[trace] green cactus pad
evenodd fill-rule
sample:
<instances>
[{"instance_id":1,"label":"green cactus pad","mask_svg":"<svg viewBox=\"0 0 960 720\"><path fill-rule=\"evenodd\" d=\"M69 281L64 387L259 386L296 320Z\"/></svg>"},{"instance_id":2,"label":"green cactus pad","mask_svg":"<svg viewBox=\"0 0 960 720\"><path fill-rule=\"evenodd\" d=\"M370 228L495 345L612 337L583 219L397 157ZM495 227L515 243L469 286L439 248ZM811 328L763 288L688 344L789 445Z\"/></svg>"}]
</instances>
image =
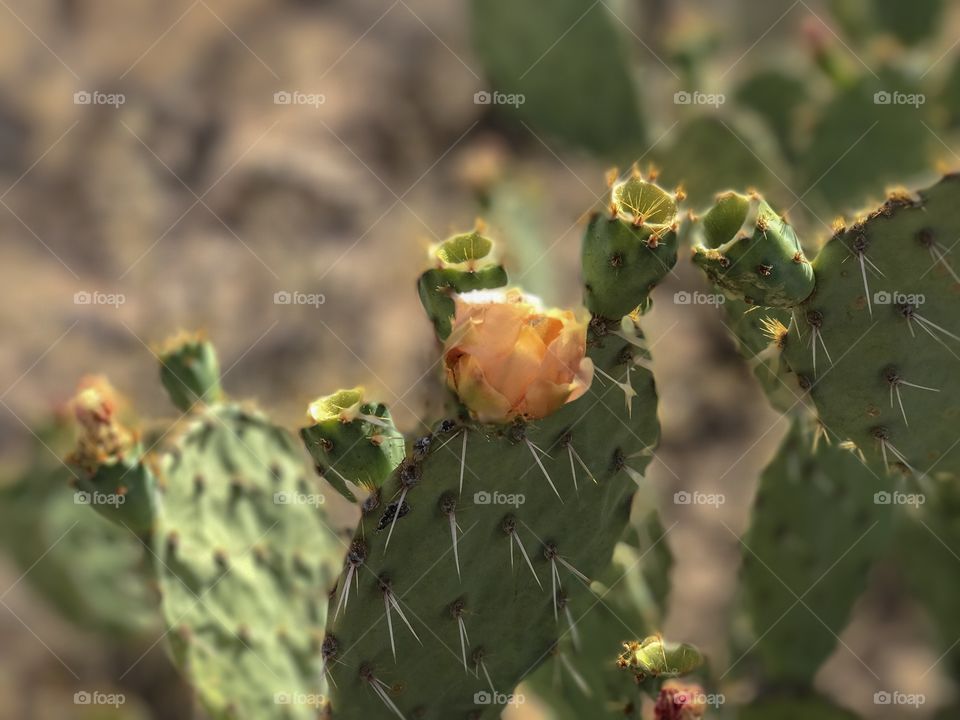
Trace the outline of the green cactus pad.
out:
<instances>
[{"instance_id":1,"label":"green cactus pad","mask_svg":"<svg viewBox=\"0 0 960 720\"><path fill-rule=\"evenodd\" d=\"M727 192L718 196L715 204L701 219L701 245L694 247L693 261L704 270L713 282L750 304L781 307L793 307L808 297L814 288L813 271L805 256L794 229L759 196Z\"/></svg>"},{"instance_id":2,"label":"green cactus pad","mask_svg":"<svg viewBox=\"0 0 960 720\"><path fill-rule=\"evenodd\" d=\"M940 28L945 7L944 0L919 0L909 3L905 3L899 0L872 0L876 20L881 29L892 34L906 45L915 45L925 41L934 42L936 34Z\"/></svg>"},{"instance_id":3,"label":"green cactus pad","mask_svg":"<svg viewBox=\"0 0 960 720\"><path fill-rule=\"evenodd\" d=\"M753 187L766 188L775 182L772 172L781 173L776 168L771 172L769 159L766 164L759 158L768 158L776 153L776 141L761 122L752 118L724 117L712 113L699 115L684 121L668 134L670 145L655 155L662 168L661 180L669 186L682 185L692 207L702 207L710 203L717 193L732 187Z\"/></svg>"},{"instance_id":4,"label":"green cactus pad","mask_svg":"<svg viewBox=\"0 0 960 720\"><path fill-rule=\"evenodd\" d=\"M558 636L566 630L566 607L577 618L596 601L577 575L596 576L607 567L616 541L626 525L631 496L657 439L656 400L651 375L633 360L643 357L638 329L628 338L619 327L594 322L587 344L595 365L623 385L597 380L589 393L540 421L502 426L443 423L423 441L367 504L331 606L327 640L335 717L344 718L387 717L393 704L405 718L489 717L503 708L475 703L475 692L511 693L516 683L548 658Z\"/></svg>"},{"instance_id":5,"label":"green cactus pad","mask_svg":"<svg viewBox=\"0 0 960 720\"><path fill-rule=\"evenodd\" d=\"M888 184L908 181L911 177L928 172L934 153L936 141L929 129L935 123L928 115L928 105L908 103L911 97L918 100L921 89L898 73L881 68L878 78L867 75L838 93L823 107L810 135L809 142L798 155L799 171L806 204L829 221L832 213L846 213L857 209L867 202L881 198Z\"/></svg>"},{"instance_id":6,"label":"green cactus pad","mask_svg":"<svg viewBox=\"0 0 960 720\"><path fill-rule=\"evenodd\" d=\"M795 147L796 139L795 127L797 123L798 110L809 101L809 90L807 84L798 76L779 70L774 69L760 71L746 80L736 89L735 96L737 101L763 118L779 142L785 155L792 158L796 154Z\"/></svg>"},{"instance_id":7,"label":"green cactus pad","mask_svg":"<svg viewBox=\"0 0 960 720\"><path fill-rule=\"evenodd\" d=\"M287 432L270 424L259 414L234 405L216 405L187 421L175 445L158 461L163 490L155 540L163 612L175 656L213 718L228 720L289 720L315 718L322 703L321 648L328 592L336 578L332 560L341 554L342 542L325 523L320 508L323 498L309 482L298 450Z\"/></svg>"},{"instance_id":8,"label":"green cactus pad","mask_svg":"<svg viewBox=\"0 0 960 720\"><path fill-rule=\"evenodd\" d=\"M796 420L772 463L764 470L756 498L752 524L743 541L743 579L746 603L757 639L754 649L764 676L771 682L807 686L820 666L833 651L857 599L866 587L868 573L876 557L886 548L891 526L891 505L882 501L889 489L886 476L878 477L849 450L830 445L822 438L814 445L814 433L805 419Z\"/></svg>"},{"instance_id":9,"label":"green cactus pad","mask_svg":"<svg viewBox=\"0 0 960 720\"><path fill-rule=\"evenodd\" d=\"M626 637L647 637L664 621L672 556L656 510L652 510L636 525L628 526L622 542L617 545L613 562L595 583L596 594L602 598L589 612L575 615L576 630L566 632L560 639L549 661L538 669L529 680L530 686L542 701L548 704L559 720L580 720L585 717L640 719L642 707L635 678L616 669L614 653L620 651Z\"/></svg>"},{"instance_id":10,"label":"green cactus pad","mask_svg":"<svg viewBox=\"0 0 960 720\"><path fill-rule=\"evenodd\" d=\"M635 175L612 186L609 214L596 214L590 218L584 239L582 253L582 269L585 288L584 302L592 314L615 320L639 307L645 311L649 302L649 293L673 268L677 255L677 198L653 183Z\"/></svg>"},{"instance_id":11,"label":"green cactus pad","mask_svg":"<svg viewBox=\"0 0 960 720\"><path fill-rule=\"evenodd\" d=\"M783 354L803 388L808 388L823 423L832 435L851 440L876 464L955 478L960 472L960 446L956 442L956 426L960 411L960 374L956 371L960 348L960 281L960 255L949 250L960 234L960 176L949 176L917 195L897 194L867 218L832 236L813 263L817 284L816 293L798 309Z\"/></svg>"},{"instance_id":12,"label":"green cactus pad","mask_svg":"<svg viewBox=\"0 0 960 720\"><path fill-rule=\"evenodd\" d=\"M81 427L78 445L67 461L77 469L75 481L79 493L78 500L90 505L105 517L142 537L147 537L151 531L156 511L156 480L153 472L143 461L144 450L137 434L118 419L118 396L106 381L98 380L83 384L71 404Z\"/></svg>"},{"instance_id":13,"label":"green cactus pad","mask_svg":"<svg viewBox=\"0 0 960 720\"><path fill-rule=\"evenodd\" d=\"M568 144L582 147L615 162L629 162L645 150L646 128L620 25L608 8L588 0L553 0L548 12L536 4L518 4L512 0L470 0L473 42L492 90L504 97L493 106L505 120L515 122L519 132L532 132L547 139L556 138ZM492 104L492 95L479 92L474 102Z\"/></svg>"},{"instance_id":14,"label":"green cactus pad","mask_svg":"<svg viewBox=\"0 0 960 720\"><path fill-rule=\"evenodd\" d=\"M451 332L451 320L455 313L455 305L452 295L476 290L488 290L504 287L509 281L504 267L490 260L493 243L475 231L455 235L442 243L434 252L434 258L440 265L424 272L417 281L420 300L440 339L445 340Z\"/></svg>"},{"instance_id":15,"label":"green cactus pad","mask_svg":"<svg viewBox=\"0 0 960 720\"><path fill-rule=\"evenodd\" d=\"M928 483L923 495L914 495L915 502L911 504L904 503L904 512L899 513L893 550L897 564L911 593L924 609L931 624L930 638L936 646L936 654L942 657L938 667L954 681L960 678L960 656L955 651L955 639L960 636L960 616L956 611L956 599L960 590L957 569L959 562L955 554L960 545L960 490L952 479Z\"/></svg>"},{"instance_id":16,"label":"green cactus pad","mask_svg":"<svg viewBox=\"0 0 960 720\"><path fill-rule=\"evenodd\" d=\"M114 458L102 463L94 473L82 473L78 476L77 485L80 501L91 504L101 515L143 537L147 536L151 530L155 514L156 494L156 480L152 472L141 460L143 449L139 444L131 447L127 456Z\"/></svg>"},{"instance_id":17,"label":"green cactus pad","mask_svg":"<svg viewBox=\"0 0 960 720\"><path fill-rule=\"evenodd\" d=\"M381 403L364 402L363 387L350 390L343 390L312 402L307 414L314 423L300 430L301 437L316 465L317 471L342 495L351 502L356 502L356 497L347 485L347 481L370 492L375 492L405 457L405 443L403 435L396 429L386 406Z\"/></svg>"},{"instance_id":18,"label":"green cactus pad","mask_svg":"<svg viewBox=\"0 0 960 720\"><path fill-rule=\"evenodd\" d=\"M67 450L72 435L66 423L53 423L36 431L37 439L30 451L31 461L21 476L0 485L0 540L23 574L22 580L55 608L64 617L81 627L119 636L138 636L157 628L156 597L146 583L150 570L146 548L128 531L92 512L67 485L70 473L53 453Z\"/></svg>"},{"instance_id":19,"label":"green cactus pad","mask_svg":"<svg viewBox=\"0 0 960 720\"><path fill-rule=\"evenodd\" d=\"M220 383L220 371L218 358L212 344L196 334L181 334L167 341L159 352L161 381L169 396L176 407L185 413L197 403L211 404L222 400L223 394Z\"/></svg>"}]
</instances>

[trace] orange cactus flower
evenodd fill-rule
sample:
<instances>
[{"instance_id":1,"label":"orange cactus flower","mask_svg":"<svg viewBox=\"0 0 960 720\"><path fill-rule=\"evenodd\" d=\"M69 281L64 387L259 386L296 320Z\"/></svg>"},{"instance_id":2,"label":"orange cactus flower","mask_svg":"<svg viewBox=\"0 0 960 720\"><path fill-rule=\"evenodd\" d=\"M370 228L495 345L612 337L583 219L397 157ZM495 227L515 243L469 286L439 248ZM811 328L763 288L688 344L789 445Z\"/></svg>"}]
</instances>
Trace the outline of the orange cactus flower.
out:
<instances>
[{"instance_id":1,"label":"orange cactus flower","mask_svg":"<svg viewBox=\"0 0 960 720\"><path fill-rule=\"evenodd\" d=\"M594 370L592 362L586 355L586 323L578 320L570 310L543 309L536 298L522 295L517 289L504 292L478 291L457 296L453 328L443 350L447 383L479 421L493 423L509 422L517 417L532 419L542 418L584 394L592 382Z\"/></svg>"}]
</instances>

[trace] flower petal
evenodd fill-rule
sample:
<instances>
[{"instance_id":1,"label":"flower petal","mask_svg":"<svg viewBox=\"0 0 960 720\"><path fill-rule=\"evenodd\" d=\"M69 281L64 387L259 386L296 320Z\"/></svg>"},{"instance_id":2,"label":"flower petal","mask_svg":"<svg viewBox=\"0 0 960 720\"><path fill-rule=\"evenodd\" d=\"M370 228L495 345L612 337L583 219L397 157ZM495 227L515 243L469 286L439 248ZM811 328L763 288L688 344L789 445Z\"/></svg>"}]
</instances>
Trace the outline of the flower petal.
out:
<instances>
[{"instance_id":1,"label":"flower petal","mask_svg":"<svg viewBox=\"0 0 960 720\"><path fill-rule=\"evenodd\" d=\"M447 366L448 383L459 396L461 400L476 416L482 422L499 422L507 419L511 410L511 404L505 397L488 383L480 363L475 357L467 354L461 354L453 367Z\"/></svg>"}]
</instances>

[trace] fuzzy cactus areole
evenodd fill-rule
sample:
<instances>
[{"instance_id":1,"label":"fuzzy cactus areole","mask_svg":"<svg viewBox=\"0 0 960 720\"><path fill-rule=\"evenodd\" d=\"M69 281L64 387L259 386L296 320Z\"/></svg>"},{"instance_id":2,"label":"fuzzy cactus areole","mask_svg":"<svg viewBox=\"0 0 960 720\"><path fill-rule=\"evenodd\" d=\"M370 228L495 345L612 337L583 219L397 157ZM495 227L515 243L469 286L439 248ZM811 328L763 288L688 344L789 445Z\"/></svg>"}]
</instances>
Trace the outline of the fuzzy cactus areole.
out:
<instances>
[{"instance_id":1,"label":"fuzzy cactus areole","mask_svg":"<svg viewBox=\"0 0 960 720\"><path fill-rule=\"evenodd\" d=\"M504 292L474 292L457 296L453 330L445 345L444 361L447 383L479 421L493 423L509 422L515 418L537 419L547 416L563 405L582 396L591 385L594 370L592 361L586 357L586 322L579 321L573 312L566 310L543 310L537 298L522 295L517 289Z\"/></svg>"}]
</instances>

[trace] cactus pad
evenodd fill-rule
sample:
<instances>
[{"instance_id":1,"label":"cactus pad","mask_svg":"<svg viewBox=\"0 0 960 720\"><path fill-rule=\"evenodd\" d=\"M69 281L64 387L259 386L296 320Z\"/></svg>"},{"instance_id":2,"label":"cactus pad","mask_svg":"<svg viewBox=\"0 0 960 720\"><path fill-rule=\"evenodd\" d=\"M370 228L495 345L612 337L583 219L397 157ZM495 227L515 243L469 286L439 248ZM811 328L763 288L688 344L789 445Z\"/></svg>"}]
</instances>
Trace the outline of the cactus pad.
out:
<instances>
[{"instance_id":1,"label":"cactus pad","mask_svg":"<svg viewBox=\"0 0 960 720\"><path fill-rule=\"evenodd\" d=\"M475 692L510 693L520 679L548 657L558 635L566 630L566 607L577 617L595 601L581 579L604 569L626 521L635 479L647 464L658 435L655 394L650 373L633 363L640 349L613 332L592 332L590 354L597 366L628 386L633 398L614 383L591 392L536 423L494 426L446 421L400 467L368 503L331 606L327 643L333 649L328 667L335 684L332 694L336 718L383 716L388 700L408 718L478 717L490 708L474 704ZM462 467L465 471L462 494L458 483ZM632 407L632 419L624 402L625 395Z\"/></svg>"},{"instance_id":2,"label":"cactus pad","mask_svg":"<svg viewBox=\"0 0 960 720\"><path fill-rule=\"evenodd\" d=\"M878 477L848 450L821 442L814 444L814 432L803 419L796 420L773 462L764 470L756 499L752 525L743 542L743 580L747 605L757 637L755 650L767 680L802 686L809 685L820 664L831 654L849 617L853 603L866 587L867 576L875 558L885 549L890 529L890 504L875 503L875 493L888 492L886 476Z\"/></svg>"},{"instance_id":3,"label":"cactus pad","mask_svg":"<svg viewBox=\"0 0 960 720\"><path fill-rule=\"evenodd\" d=\"M960 411L960 375L955 370L960 351L960 275L960 260L949 249L960 233L960 176L947 176L934 186L915 195L897 193L867 218L835 234L815 258L816 292L798 308L783 353L803 388L808 388L824 425L833 434L853 441L870 458L901 469L956 478L960 471L960 446L956 442L956 426Z\"/></svg>"},{"instance_id":4,"label":"cactus pad","mask_svg":"<svg viewBox=\"0 0 960 720\"><path fill-rule=\"evenodd\" d=\"M813 270L805 257L794 229L759 196L727 192L718 196L717 201L701 220L702 244L694 248L694 262L702 268L715 283L750 304L781 307L790 307L798 304L809 296L814 286Z\"/></svg>"},{"instance_id":5,"label":"cactus pad","mask_svg":"<svg viewBox=\"0 0 960 720\"><path fill-rule=\"evenodd\" d=\"M300 434L316 465L317 471L342 495L351 502L356 502L356 498L346 482L365 488L369 492L376 491L405 456L405 443L403 435L396 429L385 404L365 402L363 387L349 390L343 390L315 401L309 406L308 416L312 424L300 430Z\"/></svg>"},{"instance_id":6,"label":"cactus pad","mask_svg":"<svg viewBox=\"0 0 960 720\"><path fill-rule=\"evenodd\" d=\"M677 255L677 204L680 199L635 173L612 187L609 213L593 215L589 221L582 249L582 260L586 307L595 315L617 319L639 307L646 310L649 294L658 282L673 269Z\"/></svg>"},{"instance_id":7,"label":"cactus pad","mask_svg":"<svg viewBox=\"0 0 960 720\"><path fill-rule=\"evenodd\" d=\"M177 661L184 666L210 712L217 718L312 718L316 714L320 689L321 646L327 595L335 577L328 560L338 554L341 543L320 515L321 496L309 487L303 463L291 437L258 414L235 405L217 405L188 420L174 447L158 463L164 489L156 534L162 607Z\"/></svg>"}]
</instances>

